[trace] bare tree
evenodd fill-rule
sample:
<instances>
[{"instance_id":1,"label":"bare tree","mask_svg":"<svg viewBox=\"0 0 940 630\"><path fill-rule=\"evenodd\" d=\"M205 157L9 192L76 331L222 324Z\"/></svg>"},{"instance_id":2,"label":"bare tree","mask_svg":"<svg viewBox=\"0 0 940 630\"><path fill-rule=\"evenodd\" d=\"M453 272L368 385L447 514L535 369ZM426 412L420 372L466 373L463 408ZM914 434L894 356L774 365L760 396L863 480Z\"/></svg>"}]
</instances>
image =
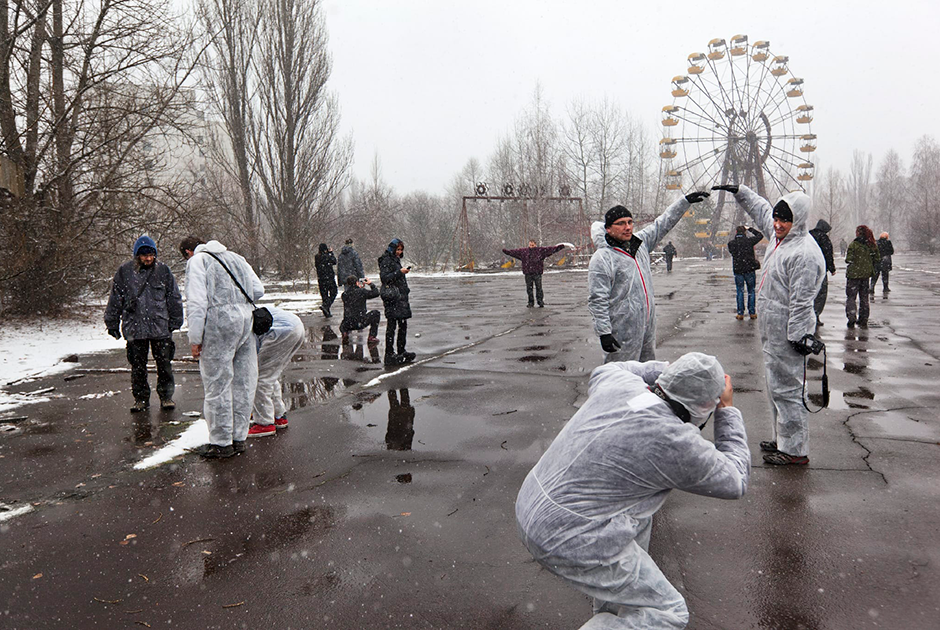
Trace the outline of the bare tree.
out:
<instances>
[{"instance_id":1,"label":"bare tree","mask_svg":"<svg viewBox=\"0 0 940 630\"><path fill-rule=\"evenodd\" d=\"M198 11L205 38L210 42L210 52L202 68L206 96L212 111L221 119L222 133L211 133L208 147L213 164L234 183L235 195L217 179L218 193L226 193L215 197L217 203L235 225L233 245L243 251L253 266L260 264L261 242L260 223L255 208L254 157L251 151L251 130L253 126L253 95L256 88L252 67L258 40L260 20L260 3L256 0L199 0Z\"/></svg>"},{"instance_id":2,"label":"bare tree","mask_svg":"<svg viewBox=\"0 0 940 630\"><path fill-rule=\"evenodd\" d=\"M935 197L940 183L940 146L933 137L925 135L920 138L916 144L911 166L911 190L908 227L909 231L909 242L912 248L934 254L940 247L940 238L937 233L940 222L940 204Z\"/></svg>"},{"instance_id":3,"label":"bare tree","mask_svg":"<svg viewBox=\"0 0 940 630\"><path fill-rule=\"evenodd\" d=\"M189 105L181 91L201 53L185 24L162 3L151 0L105 0L67 5L62 0L14 1L0 3L0 126L8 180L18 182L0 223L0 243L6 263L0 275L3 291L16 299L4 301L12 310L24 313L60 311L78 298L115 255L126 256L127 239L145 229L157 212L169 225L179 218L189 188L177 188L178 178L154 176L147 144L160 145L166 134L182 133Z\"/></svg>"},{"instance_id":4,"label":"bare tree","mask_svg":"<svg viewBox=\"0 0 940 630\"><path fill-rule=\"evenodd\" d=\"M849 197L850 208L856 225L867 224L871 219L870 213L871 199L871 179L873 164L872 155L855 149L852 159L846 184Z\"/></svg>"},{"instance_id":5,"label":"bare tree","mask_svg":"<svg viewBox=\"0 0 940 630\"><path fill-rule=\"evenodd\" d=\"M901 159L897 152L892 149L884 157L878 170L875 198L877 200L879 217L889 233L894 234L894 227L900 223L904 208L907 204L907 184Z\"/></svg>"},{"instance_id":6,"label":"bare tree","mask_svg":"<svg viewBox=\"0 0 940 630\"><path fill-rule=\"evenodd\" d=\"M352 157L352 139L339 136L339 108L335 98L325 90L332 66L327 47L327 35L319 0L267 0L264 5L256 71L259 83L257 120L251 135L262 193L261 209L270 224L273 243L271 254L282 277L290 277L302 272L310 273L313 257L310 245L319 233L330 230L330 218L340 195L348 183L348 172Z\"/></svg>"},{"instance_id":7,"label":"bare tree","mask_svg":"<svg viewBox=\"0 0 940 630\"><path fill-rule=\"evenodd\" d=\"M830 224L832 239L843 238L848 231L855 227L847 225L846 216L846 203L847 193L844 178L840 171L831 167L826 170L814 189L814 198L813 205L814 211L819 218Z\"/></svg>"}]
</instances>

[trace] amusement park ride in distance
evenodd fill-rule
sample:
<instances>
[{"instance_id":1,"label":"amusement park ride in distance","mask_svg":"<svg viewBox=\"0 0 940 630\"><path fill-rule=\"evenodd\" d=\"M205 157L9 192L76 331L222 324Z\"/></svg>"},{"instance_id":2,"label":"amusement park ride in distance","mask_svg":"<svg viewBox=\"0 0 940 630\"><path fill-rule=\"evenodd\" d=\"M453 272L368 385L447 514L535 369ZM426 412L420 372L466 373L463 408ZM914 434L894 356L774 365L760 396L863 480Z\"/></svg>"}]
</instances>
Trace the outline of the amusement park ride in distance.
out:
<instances>
[{"instance_id":1,"label":"amusement park ride in distance","mask_svg":"<svg viewBox=\"0 0 940 630\"><path fill-rule=\"evenodd\" d=\"M488 185L482 181L475 185L475 195L463 196L461 212L453 239L459 239L459 249L457 271L473 272L487 270L477 266L471 245L469 219L467 206L469 202L512 202L521 203L521 211L520 220L524 242L528 243L529 233L528 206L530 202L545 202L567 204L576 203L578 208L575 229L576 237L574 259L583 262L589 241L589 224L583 209L583 198L570 196L571 191L568 185L560 185L558 196L546 196L543 191L535 191L532 186L523 183L516 189L512 183L503 184L500 195L490 195ZM510 260L498 267L504 269L515 266L514 260ZM566 257L555 263L561 265L571 264L571 258Z\"/></svg>"},{"instance_id":2,"label":"amusement park ride in distance","mask_svg":"<svg viewBox=\"0 0 940 630\"><path fill-rule=\"evenodd\" d=\"M689 190L709 187L714 184L745 184L769 200L793 190L803 190L814 177L814 166L810 158L816 149L816 135L810 130L815 110L804 99L804 80L791 74L788 57L771 53L769 40L749 43L747 35L736 35L728 42L720 37L710 41L706 51L689 54L686 73L672 78L672 103L662 108L663 137L660 141L661 175L667 190ZM729 234L728 228L741 222L740 210L730 196L720 190L711 219L696 219L698 238L717 245Z\"/></svg>"}]
</instances>

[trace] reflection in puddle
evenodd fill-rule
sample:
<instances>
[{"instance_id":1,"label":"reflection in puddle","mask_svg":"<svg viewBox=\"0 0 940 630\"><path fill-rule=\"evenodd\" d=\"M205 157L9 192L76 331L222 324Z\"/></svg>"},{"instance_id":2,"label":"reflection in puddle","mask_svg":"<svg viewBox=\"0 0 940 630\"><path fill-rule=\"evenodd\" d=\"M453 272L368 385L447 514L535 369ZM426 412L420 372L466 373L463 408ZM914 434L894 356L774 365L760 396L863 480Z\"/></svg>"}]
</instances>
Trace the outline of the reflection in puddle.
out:
<instances>
[{"instance_id":1,"label":"reflection in puddle","mask_svg":"<svg viewBox=\"0 0 940 630\"><path fill-rule=\"evenodd\" d=\"M403 484L412 483L412 473L406 473L404 474L400 474L396 475L396 481Z\"/></svg>"},{"instance_id":2,"label":"reflection in puddle","mask_svg":"<svg viewBox=\"0 0 940 630\"><path fill-rule=\"evenodd\" d=\"M550 346L538 345L534 345L532 346L528 346L521 349L528 352L536 352L548 350Z\"/></svg>"},{"instance_id":3,"label":"reflection in puddle","mask_svg":"<svg viewBox=\"0 0 940 630\"><path fill-rule=\"evenodd\" d=\"M867 366L850 364L846 363L843 368L845 372L852 374L858 375L863 373L867 371Z\"/></svg>"},{"instance_id":4,"label":"reflection in puddle","mask_svg":"<svg viewBox=\"0 0 940 630\"><path fill-rule=\"evenodd\" d=\"M381 362L378 347L377 345L367 347L367 344L348 343L342 346L342 350L341 359L346 360L377 364ZM364 354L368 349L368 355Z\"/></svg>"},{"instance_id":5,"label":"reflection in puddle","mask_svg":"<svg viewBox=\"0 0 940 630\"><path fill-rule=\"evenodd\" d=\"M846 392L843 394L845 397L858 398L863 398L869 400L875 400L875 394L867 388L863 386L858 389L860 390L853 392Z\"/></svg>"},{"instance_id":6,"label":"reflection in puddle","mask_svg":"<svg viewBox=\"0 0 940 630\"><path fill-rule=\"evenodd\" d=\"M283 382L282 387L282 395L285 400L289 399L289 410L291 411L311 405L316 402L322 402L334 397L339 393L359 382L352 379L341 379L334 377L316 377L306 381Z\"/></svg>"},{"instance_id":7,"label":"reflection in puddle","mask_svg":"<svg viewBox=\"0 0 940 630\"><path fill-rule=\"evenodd\" d=\"M403 387L400 391L400 399L394 389L388 390L389 409L387 430L385 438L386 448L390 450L406 451L411 450L415 431L414 426L415 410L410 403L409 390Z\"/></svg>"},{"instance_id":8,"label":"reflection in puddle","mask_svg":"<svg viewBox=\"0 0 940 630\"><path fill-rule=\"evenodd\" d=\"M405 451L455 450L461 448L465 440L473 438L492 437L492 427L481 418L488 415L477 410L471 415L464 415L453 408L454 396L447 397L447 410L435 406L434 401L442 399L439 392L403 388L386 390L385 395L363 392L357 394L357 401L349 407L348 419L360 428L377 445L381 444L386 450ZM422 422L415 424L416 406L420 408ZM383 401L389 402L387 408Z\"/></svg>"}]
</instances>

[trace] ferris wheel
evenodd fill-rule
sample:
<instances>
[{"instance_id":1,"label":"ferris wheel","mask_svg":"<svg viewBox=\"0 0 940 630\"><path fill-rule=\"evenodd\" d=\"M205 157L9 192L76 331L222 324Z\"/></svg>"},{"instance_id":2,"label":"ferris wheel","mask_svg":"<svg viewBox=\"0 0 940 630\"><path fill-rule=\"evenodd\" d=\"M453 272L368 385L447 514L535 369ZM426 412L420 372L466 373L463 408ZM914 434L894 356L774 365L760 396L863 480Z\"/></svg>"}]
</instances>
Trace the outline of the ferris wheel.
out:
<instances>
[{"instance_id":1,"label":"ferris wheel","mask_svg":"<svg viewBox=\"0 0 940 630\"><path fill-rule=\"evenodd\" d=\"M698 188L718 183L747 185L766 198L805 187L814 177L814 166L810 158L816 149L816 137L811 130L814 111L804 98L804 81L790 73L788 56L776 56L771 53L769 40L749 44L747 35L735 35L728 43L721 38L709 41L707 51L689 54L687 73L672 78L672 103L662 108L662 124L664 132L659 151L665 187L670 190ZM721 192L717 200L717 209L710 222L714 229L718 228L726 198ZM713 231L702 235L712 238Z\"/></svg>"}]
</instances>

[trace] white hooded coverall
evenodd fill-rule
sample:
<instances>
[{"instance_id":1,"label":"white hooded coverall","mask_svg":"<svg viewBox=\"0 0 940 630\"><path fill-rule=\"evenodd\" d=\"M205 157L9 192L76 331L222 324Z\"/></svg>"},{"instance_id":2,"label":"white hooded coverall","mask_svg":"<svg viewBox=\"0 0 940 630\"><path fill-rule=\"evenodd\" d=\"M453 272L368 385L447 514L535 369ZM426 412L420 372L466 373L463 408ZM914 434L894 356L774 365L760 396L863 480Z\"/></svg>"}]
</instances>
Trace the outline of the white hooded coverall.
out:
<instances>
[{"instance_id":1,"label":"white hooded coverall","mask_svg":"<svg viewBox=\"0 0 940 630\"><path fill-rule=\"evenodd\" d=\"M264 296L264 288L254 271L242 256L229 251L220 243L214 240L197 246L186 267L186 306L190 345L202 345L199 363L204 389L204 415L209 426L210 444L224 446L246 439L258 373L257 353L252 327L252 307L219 262L205 252L211 252L221 259L254 301Z\"/></svg>"},{"instance_id":2,"label":"white hooded coverall","mask_svg":"<svg viewBox=\"0 0 940 630\"><path fill-rule=\"evenodd\" d=\"M592 223L591 234L596 250L589 263L589 309L593 318L596 335L612 334L622 347L617 352L605 354L605 362L635 360L646 361L655 359L655 302L653 292L650 262L650 253L664 236L678 223L691 204L683 197L668 207L653 223L633 235L643 242L632 257L628 252L613 249L605 240L606 230L603 222Z\"/></svg>"},{"instance_id":3,"label":"white hooded coverall","mask_svg":"<svg viewBox=\"0 0 940 630\"><path fill-rule=\"evenodd\" d=\"M751 463L742 416L734 406L715 410L714 444L703 438L696 424L680 421L669 405L649 390L667 364L659 362L613 362L597 368L591 375L588 399L565 426L525 479L516 499L516 519L521 538L532 555L544 567L594 599L595 616L582 628L638 629L684 628L689 619L686 603L648 554L652 517L673 488L724 499L738 499L746 492ZM701 379L677 379L668 394L675 399L703 401ZM718 376L707 386L712 410L724 385L723 371L717 366Z\"/></svg>"},{"instance_id":4,"label":"white hooded coverall","mask_svg":"<svg viewBox=\"0 0 940 630\"><path fill-rule=\"evenodd\" d=\"M287 409L283 401L279 379L294 355L303 345L305 337L304 325L298 316L278 308L268 306L273 318L272 328L258 339L259 346L258 355L258 380L255 394L252 421L257 424L268 426L274 423L275 418L285 417Z\"/></svg>"},{"instance_id":5,"label":"white hooded coverall","mask_svg":"<svg viewBox=\"0 0 940 630\"><path fill-rule=\"evenodd\" d=\"M792 228L781 242L774 235L771 203L742 184L735 197L754 222L758 229L770 238L764 257L757 297L758 322L764 358L767 389L771 406L773 430L778 450L793 456L809 456L808 413L802 402L803 357L792 348L789 341L800 341L804 335L814 333L816 320L813 304L826 272L825 259L818 245L809 233L807 223L810 210L810 198L802 192L793 192L782 197L793 213Z\"/></svg>"}]
</instances>

